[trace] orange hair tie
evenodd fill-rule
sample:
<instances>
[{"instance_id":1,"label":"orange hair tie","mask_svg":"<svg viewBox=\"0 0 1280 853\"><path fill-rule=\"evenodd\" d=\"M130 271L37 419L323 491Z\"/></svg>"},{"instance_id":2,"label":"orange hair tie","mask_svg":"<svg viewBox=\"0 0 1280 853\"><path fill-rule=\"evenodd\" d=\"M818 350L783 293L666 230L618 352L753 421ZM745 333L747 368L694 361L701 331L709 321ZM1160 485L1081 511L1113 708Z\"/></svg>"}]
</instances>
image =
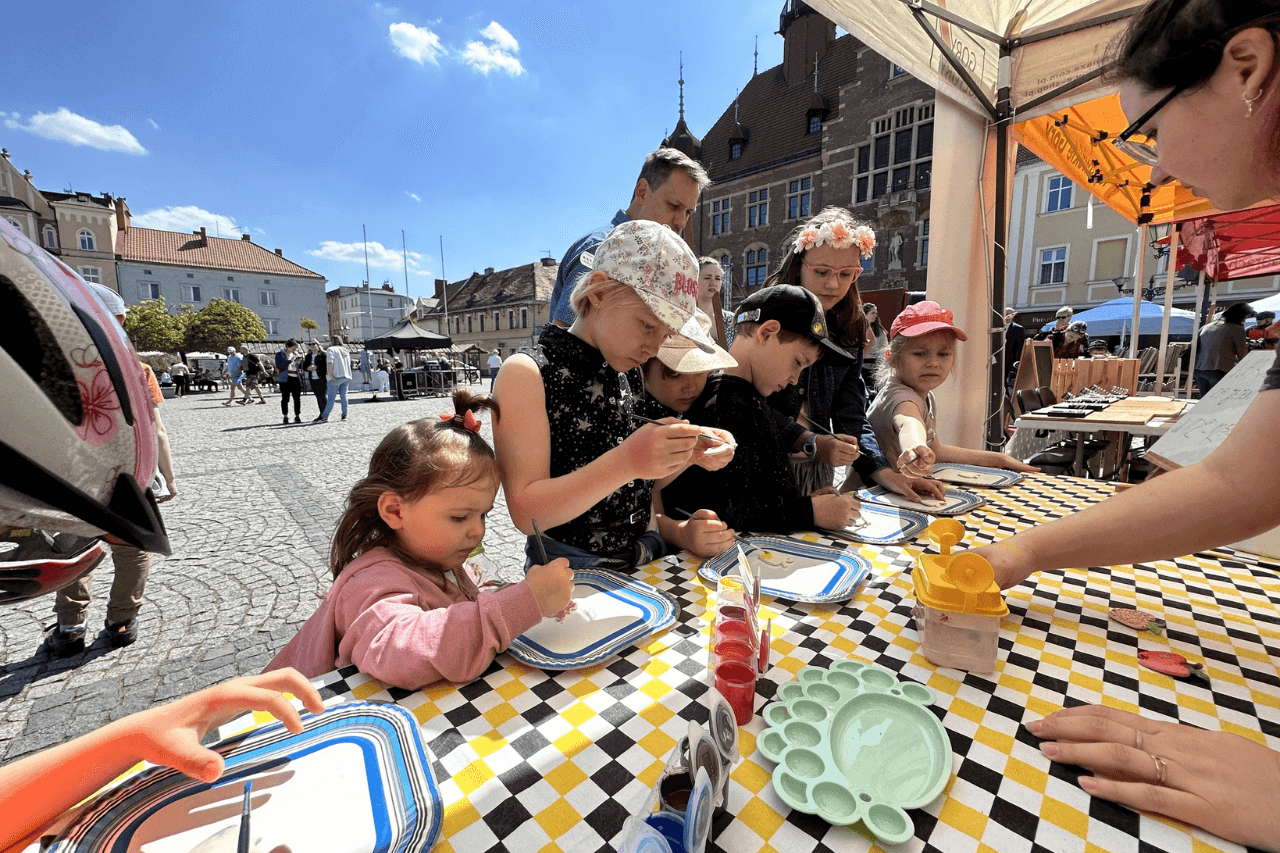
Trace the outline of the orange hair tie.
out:
<instances>
[{"instance_id":1,"label":"orange hair tie","mask_svg":"<svg viewBox=\"0 0 1280 853\"><path fill-rule=\"evenodd\" d=\"M481 428L481 421L474 414L472 410L468 409L464 415L463 422L463 426L467 429L478 434ZM441 421L452 421L456 416L455 409L451 408L439 414Z\"/></svg>"}]
</instances>

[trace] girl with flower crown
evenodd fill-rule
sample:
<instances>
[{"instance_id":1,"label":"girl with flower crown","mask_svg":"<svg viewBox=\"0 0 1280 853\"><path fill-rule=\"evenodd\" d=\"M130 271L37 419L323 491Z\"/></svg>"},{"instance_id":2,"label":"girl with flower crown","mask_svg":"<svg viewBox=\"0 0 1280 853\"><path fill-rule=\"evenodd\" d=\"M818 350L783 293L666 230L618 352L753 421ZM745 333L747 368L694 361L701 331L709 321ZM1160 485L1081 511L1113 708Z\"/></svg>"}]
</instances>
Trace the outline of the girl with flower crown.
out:
<instances>
[{"instance_id":1,"label":"girl with flower crown","mask_svg":"<svg viewBox=\"0 0 1280 853\"><path fill-rule=\"evenodd\" d=\"M781 263L764 285L798 284L816 295L822 304L831 336L853 358L847 359L831 354L803 372L799 382L767 398L793 451L792 470L804 495L834 486L834 468L848 465L853 467L841 490L855 487L859 478L865 486L875 483L914 500L921 496L943 498L945 490L937 481L909 478L895 470L880 450L867 419L867 389L861 371L867 326L856 282L862 271L861 260L870 257L875 244L874 231L843 208L827 207L790 234L784 243Z\"/></svg>"},{"instance_id":2,"label":"girl with flower crown","mask_svg":"<svg viewBox=\"0 0 1280 853\"><path fill-rule=\"evenodd\" d=\"M476 411L498 411L496 402L461 387L453 392L454 409L436 419L415 420L392 430L373 452L367 476L353 486L331 546L330 565L335 581L318 610L267 667L267 671L291 666L310 678L351 663L385 684L413 690L442 679L460 683L476 679L513 640L546 617L560 613L570 602L573 574L564 558L531 567L523 581L494 592L481 592L464 561L481 542L500 481L494 452L482 437Z\"/></svg>"}]
</instances>

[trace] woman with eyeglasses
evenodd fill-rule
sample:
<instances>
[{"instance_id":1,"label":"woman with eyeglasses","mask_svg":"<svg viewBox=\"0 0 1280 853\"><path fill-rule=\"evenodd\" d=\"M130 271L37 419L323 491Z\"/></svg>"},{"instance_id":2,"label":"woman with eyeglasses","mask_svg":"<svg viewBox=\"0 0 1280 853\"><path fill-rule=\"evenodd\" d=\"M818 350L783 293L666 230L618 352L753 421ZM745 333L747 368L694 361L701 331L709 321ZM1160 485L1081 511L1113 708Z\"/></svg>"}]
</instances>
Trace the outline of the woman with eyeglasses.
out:
<instances>
[{"instance_id":1,"label":"woman with eyeglasses","mask_svg":"<svg viewBox=\"0 0 1280 853\"><path fill-rule=\"evenodd\" d=\"M868 393L861 371L867 324L856 282L862 270L862 259L871 257L876 237L868 224L858 221L844 208L828 207L793 231L784 242L781 262L763 285L798 284L816 295L823 306L832 339L853 358L844 359L832 353L801 373L800 381L767 398L785 438L794 451L791 465L802 494L808 495L833 487L835 467L851 466L851 474L840 490L856 487L858 480L867 485L879 484L910 499L944 497L945 489L938 481L909 478L895 471L881 451L867 420Z\"/></svg>"},{"instance_id":2,"label":"woman with eyeglasses","mask_svg":"<svg viewBox=\"0 0 1280 853\"><path fill-rule=\"evenodd\" d=\"M1277 77L1280 60L1280 3L1233 0L1154 0L1137 12L1119 48L1120 100L1126 115L1137 120L1117 138L1125 150L1153 165L1152 183L1161 184L1176 180L1222 209L1239 209L1280 196L1280 100ZM1280 525L1280 392L1280 356L1255 400L1222 444L1200 463L1165 474L1068 517L976 551L991 561L1002 588L1012 587L1037 571L1165 560L1244 539ZM1027 725L1050 759L1091 769L1079 782L1091 794L1198 826L1229 840L1264 850L1280 851L1280 754L1246 737L1157 721L1103 706L1082 706L1060 711Z\"/></svg>"}]
</instances>

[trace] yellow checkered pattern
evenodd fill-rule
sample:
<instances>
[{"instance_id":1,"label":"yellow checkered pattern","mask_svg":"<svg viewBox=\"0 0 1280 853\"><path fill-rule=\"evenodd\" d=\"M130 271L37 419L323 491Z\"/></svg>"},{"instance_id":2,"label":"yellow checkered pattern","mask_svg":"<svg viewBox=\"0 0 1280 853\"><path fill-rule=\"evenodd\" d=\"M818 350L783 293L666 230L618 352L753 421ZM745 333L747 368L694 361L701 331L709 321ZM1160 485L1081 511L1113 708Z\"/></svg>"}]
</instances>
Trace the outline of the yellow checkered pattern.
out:
<instances>
[{"instance_id":1,"label":"yellow checkered pattern","mask_svg":"<svg viewBox=\"0 0 1280 853\"><path fill-rule=\"evenodd\" d=\"M1092 803L1071 775L1052 768L1021 726L1064 705L1100 702L1131 711L1236 732L1280 749L1280 692L1273 652L1280 648L1278 567L1223 551L1130 568L1045 574L1006 593L1011 613L1002 623L998 671L989 677L936 668L919 653L908 568L930 544L925 537L902 547L844 545L809 534L804 538L855 549L872 563L872 576L853 600L842 604L794 604L766 600L760 617L772 620L772 667L759 684L757 709L802 667L852 657L874 662L931 687L955 750L954 773L942 797L912 814L917 836L905 849L930 851L1135 850L1140 846L1167 851L1239 850L1206 833L1102 803ZM444 804L440 852L604 850L614 836L588 817L612 799L620 816L638 811L703 693L690 682L710 683L706 667L715 592L697 578L695 560L652 563L639 577L678 598L682 611L676 628L643 641L621 656L632 667L616 671L613 661L576 672L542 673L501 655L502 668L468 687L435 686L396 701L417 715L427 745L456 744L434 764ZM754 749L764 723L758 715L740 731L743 760L732 773L729 811L735 815L713 842L722 851L878 850L859 827L830 827L811 816L794 813L773 793L772 764ZM967 528L966 545L990 542L1094 503L1111 493L1109 487L1088 481L1034 476L1009 489L984 491L988 504L959 518ZM1137 666L1139 648L1169 648L1206 663L1213 685L1178 681ZM342 692L329 702L391 698L381 685L359 673L344 679L334 672L318 681ZM1135 606L1168 621L1166 636L1135 632L1106 619L1109 607ZM533 769L537 780L513 792L503 780L520 768ZM605 787L605 767L622 765L629 777ZM608 720L621 704L632 713L618 726ZM526 715L544 704L551 707L536 724Z\"/></svg>"}]
</instances>

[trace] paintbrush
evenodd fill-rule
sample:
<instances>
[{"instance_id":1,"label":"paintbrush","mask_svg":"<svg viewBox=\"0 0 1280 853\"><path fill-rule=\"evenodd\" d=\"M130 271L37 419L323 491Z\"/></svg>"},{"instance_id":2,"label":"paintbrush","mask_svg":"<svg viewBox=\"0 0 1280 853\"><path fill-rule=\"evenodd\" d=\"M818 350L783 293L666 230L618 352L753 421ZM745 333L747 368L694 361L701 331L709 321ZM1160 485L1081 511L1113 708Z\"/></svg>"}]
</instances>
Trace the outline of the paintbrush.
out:
<instances>
[{"instance_id":1,"label":"paintbrush","mask_svg":"<svg viewBox=\"0 0 1280 853\"><path fill-rule=\"evenodd\" d=\"M534 531L536 544L540 557L542 565L547 565L549 561L542 539L542 535L538 527L536 520L530 519ZM576 602L571 599L564 609L559 612L556 617L558 622L563 622L570 612L576 610Z\"/></svg>"},{"instance_id":2,"label":"paintbrush","mask_svg":"<svg viewBox=\"0 0 1280 853\"><path fill-rule=\"evenodd\" d=\"M806 414L801 413L799 417L803 417L813 431L821 434L833 437L842 442L853 446L858 447L857 442L848 442L841 438L825 427L820 425Z\"/></svg>"},{"instance_id":3,"label":"paintbrush","mask_svg":"<svg viewBox=\"0 0 1280 853\"><path fill-rule=\"evenodd\" d=\"M660 426L665 426L669 425L657 420L651 419L635 413L628 414L631 418L639 420L643 422ZM707 432L703 432L698 434L700 438L719 444L724 444L729 443L718 437Z\"/></svg>"},{"instance_id":4,"label":"paintbrush","mask_svg":"<svg viewBox=\"0 0 1280 853\"><path fill-rule=\"evenodd\" d=\"M237 853L249 853L250 843L250 818L251 802L252 780L245 782L243 797L242 811L237 844Z\"/></svg>"}]
</instances>

